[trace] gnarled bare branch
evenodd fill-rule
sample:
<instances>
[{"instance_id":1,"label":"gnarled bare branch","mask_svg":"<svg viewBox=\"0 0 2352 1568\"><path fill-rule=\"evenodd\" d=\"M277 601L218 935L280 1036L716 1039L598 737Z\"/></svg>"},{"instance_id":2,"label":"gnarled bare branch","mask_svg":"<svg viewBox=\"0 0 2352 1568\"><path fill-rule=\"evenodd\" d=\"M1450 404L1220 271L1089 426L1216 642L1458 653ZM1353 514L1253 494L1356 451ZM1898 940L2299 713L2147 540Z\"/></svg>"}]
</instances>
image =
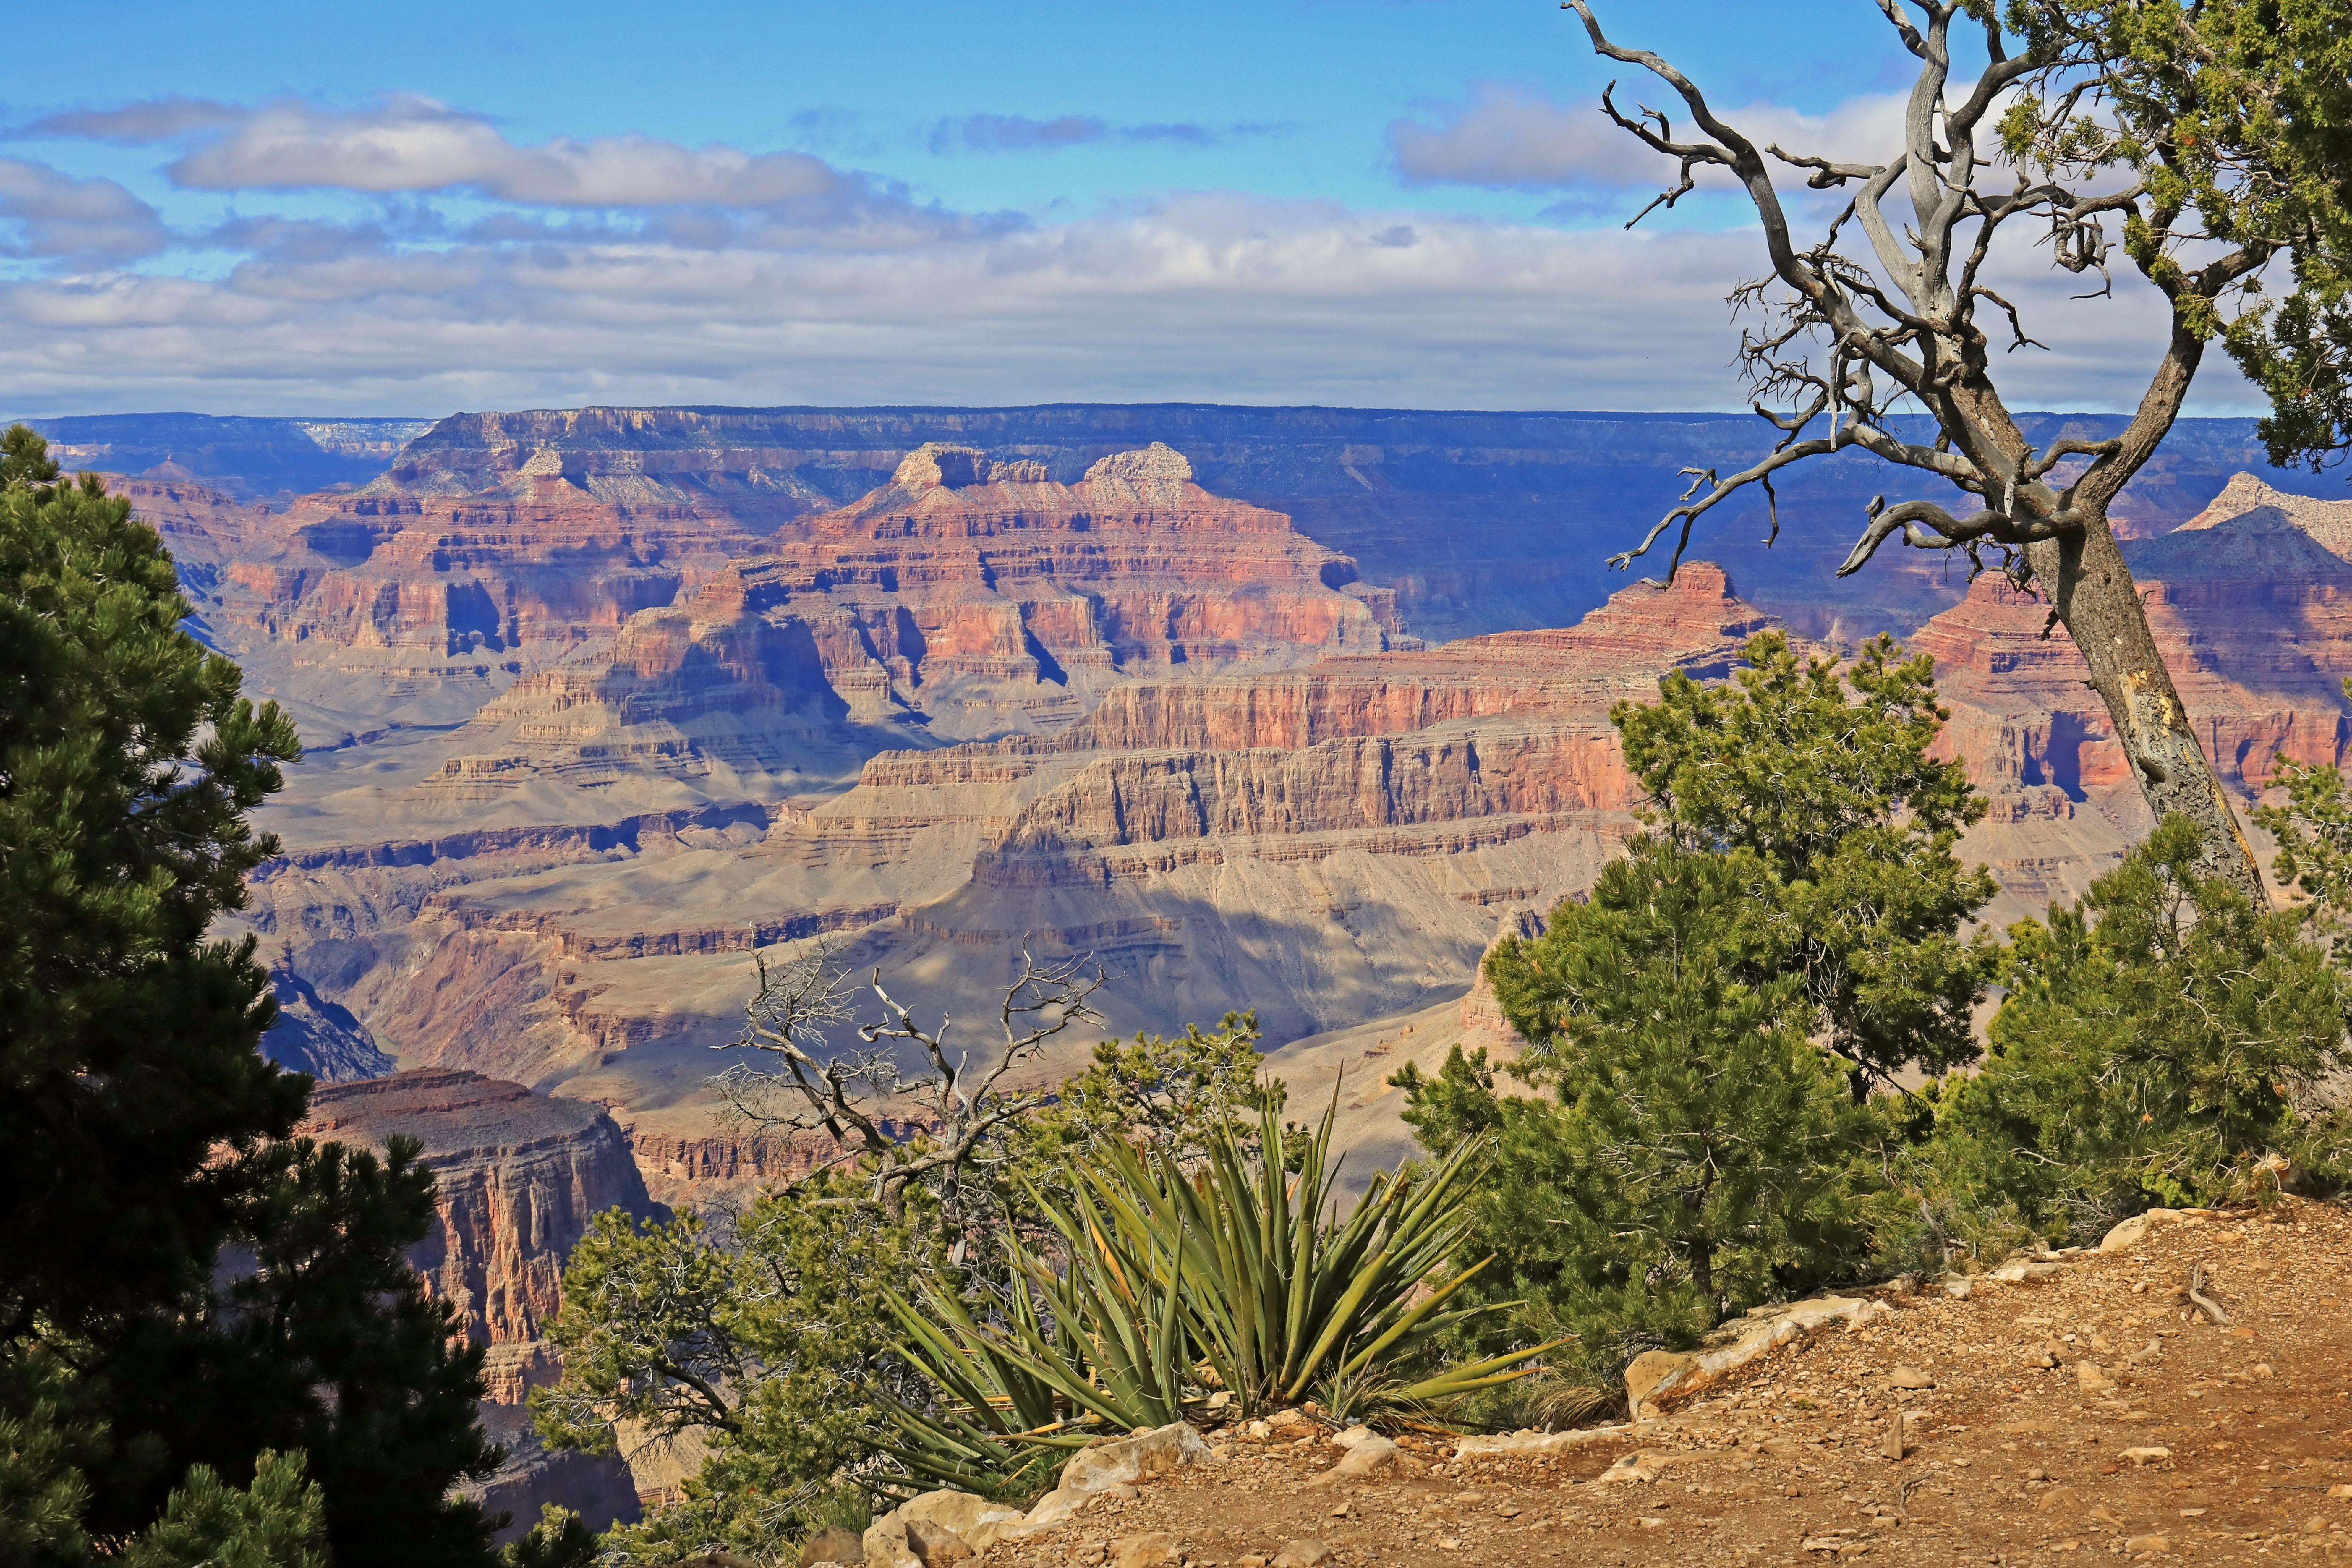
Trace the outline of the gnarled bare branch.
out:
<instances>
[{"instance_id":1,"label":"gnarled bare branch","mask_svg":"<svg viewBox=\"0 0 2352 1568\"><path fill-rule=\"evenodd\" d=\"M834 965L836 950L822 939L810 952L778 966L755 953L760 989L746 1008L746 1028L722 1049L755 1047L782 1065L766 1072L740 1063L709 1080L732 1110L751 1125L830 1137L840 1152L826 1165L866 1156L873 1160L873 1195L893 1217L903 1212L907 1188L919 1183L936 1187L952 1235L961 1210L960 1193L965 1173L997 1128L1045 1104L1052 1088L1042 1081L1015 1089L1006 1079L1035 1063L1048 1041L1076 1026L1106 1021L1087 999L1107 982L1104 971L1087 956L1040 963L1024 946L1020 971L1001 994L998 1039L973 1050L950 1047L950 1016L929 1026L885 987L877 967L869 986L886 1016L856 1027L864 1050L835 1050L824 1042L826 1030L854 1018L846 973ZM920 1063L910 1068L905 1058L910 1046ZM919 1147L907 1141L909 1130L920 1130Z\"/></svg>"}]
</instances>

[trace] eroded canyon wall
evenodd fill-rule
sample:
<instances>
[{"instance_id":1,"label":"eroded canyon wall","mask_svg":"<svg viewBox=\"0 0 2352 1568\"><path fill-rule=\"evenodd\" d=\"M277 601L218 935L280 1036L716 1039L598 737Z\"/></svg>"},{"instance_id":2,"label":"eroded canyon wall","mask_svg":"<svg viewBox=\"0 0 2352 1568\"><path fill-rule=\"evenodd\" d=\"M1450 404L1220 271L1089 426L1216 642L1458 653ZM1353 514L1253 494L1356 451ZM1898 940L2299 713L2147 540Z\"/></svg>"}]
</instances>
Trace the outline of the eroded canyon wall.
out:
<instances>
[{"instance_id":1,"label":"eroded canyon wall","mask_svg":"<svg viewBox=\"0 0 2352 1568\"><path fill-rule=\"evenodd\" d=\"M1955 718L1947 742L1994 798L1969 847L2001 876L2004 919L2083 888L2145 825L2063 635L2044 638L2041 610L1914 552L1873 566L1877 622L1809 595L1845 544L1864 470L1836 464L1789 492L1778 549L1687 563L1671 590L1607 582L1596 570L1690 453L1727 461L1755 439L1738 419L1104 408L1011 411L596 410L444 420L366 485L267 508L167 473L133 487L184 558L207 633L248 660L263 692L362 697L270 815L289 852L257 879L253 926L294 947L298 972L407 1066L475 1069L612 1107L665 1194L788 1173L808 1152L711 1124L706 1079L727 1063L754 946L823 938L960 1015L984 1016L1023 947L1102 961L1114 1027L1155 1027L1255 1005L1276 1038L1318 1034L1458 996L1494 928L1585 885L1633 823L1633 797L1606 712L1674 668L1720 677L1747 637L1777 619L1802 635L1893 626L1937 656ZM2187 428L2126 510L2157 630L2232 787L2262 788L2273 753L2333 758L2344 744L2339 513L2269 479L2224 483L2252 433L2221 423ZM1499 620L1556 622L1421 646L1476 619Z\"/></svg>"}]
</instances>

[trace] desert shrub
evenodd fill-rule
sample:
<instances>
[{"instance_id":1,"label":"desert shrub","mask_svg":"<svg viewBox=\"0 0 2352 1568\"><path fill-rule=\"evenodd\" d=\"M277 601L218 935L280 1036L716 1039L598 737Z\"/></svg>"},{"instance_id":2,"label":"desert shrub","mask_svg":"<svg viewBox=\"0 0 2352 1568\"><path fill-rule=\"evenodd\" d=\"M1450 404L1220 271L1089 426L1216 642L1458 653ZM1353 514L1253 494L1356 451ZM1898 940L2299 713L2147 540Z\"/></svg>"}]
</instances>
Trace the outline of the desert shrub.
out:
<instances>
[{"instance_id":1,"label":"desert shrub","mask_svg":"<svg viewBox=\"0 0 2352 1568\"><path fill-rule=\"evenodd\" d=\"M2072 907L2013 925L2002 975L2010 991L1990 1026L1990 1051L1980 1076L1946 1085L1938 1124L1939 1162L1983 1208L2007 1205L2038 1235L2085 1237L2142 1206L2217 1201L2249 1190L2252 1163L2268 1152L2314 1157L2313 1142L2330 1130L2296 1110L2313 1085L2342 1066L2352 985L2312 934L2312 910L2259 910L2224 879L2197 876L2198 837L2192 825L2173 817Z\"/></svg>"},{"instance_id":2,"label":"desert shrub","mask_svg":"<svg viewBox=\"0 0 2352 1568\"><path fill-rule=\"evenodd\" d=\"M759 1197L738 1217L682 1211L668 1222L639 1224L617 1208L600 1216L575 1248L562 1279L563 1304L549 1332L564 1360L561 1382L532 1395L538 1427L549 1446L612 1452L626 1426L635 1442L656 1442L695 1432L710 1444L710 1458L685 1483L683 1500L606 1538L627 1560L664 1563L720 1549L772 1556L836 1508L840 1479L865 1458L880 1420L887 1356L887 1285L914 1265L912 1226L864 1202L854 1180L835 1174Z\"/></svg>"}]
</instances>

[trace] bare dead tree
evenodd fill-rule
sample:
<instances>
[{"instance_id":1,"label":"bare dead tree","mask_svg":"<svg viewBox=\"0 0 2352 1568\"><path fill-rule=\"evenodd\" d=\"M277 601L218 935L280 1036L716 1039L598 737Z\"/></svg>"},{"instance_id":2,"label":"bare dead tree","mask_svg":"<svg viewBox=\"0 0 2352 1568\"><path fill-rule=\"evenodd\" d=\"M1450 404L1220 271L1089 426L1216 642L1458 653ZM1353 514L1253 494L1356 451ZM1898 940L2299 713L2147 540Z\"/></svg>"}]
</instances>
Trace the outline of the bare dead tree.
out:
<instances>
[{"instance_id":1,"label":"bare dead tree","mask_svg":"<svg viewBox=\"0 0 2352 1568\"><path fill-rule=\"evenodd\" d=\"M856 1016L848 973L835 966L836 949L824 941L781 965L755 953L760 986L746 1009L746 1028L723 1049L754 1047L782 1064L771 1071L739 1064L711 1080L731 1110L754 1127L824 1134L836 1145L835 1163L871 1157L873 1198L893 1220L904 1216L908 1188L919 1184L937 1193L947 1234L960 1237L965 1180L1001 1127L1048 1103L1050 1084L1013 1084L1053 1038L1076 1025L1108 1021L1087 1000L1105 983L1104 972L1087 956L1041 963L1024 947L1017 974L1001 994L996 1038L975 1050L950 1047L950 1016L929 1027L885 988L877 967L869 986L885 1016L856 1028L863 1049L834 1050L824 1036ZM885 1126L887 1106L924 1129L920 1139L902 1142Z\"/></svg>"},{"instance_id":2,"label":"bare dead tree","mask_svg":"<svg viewBox=\"0 0 2352 1568\"><path fill-rule=\"evenodd\" d=\"M1853 162L1757 143L1716 112L1700 89L1662 56L1610 41L1587 0L1568 0L1601 56L1643 68L1673 89L1696 130L1681 135L1664 110L1621 110L1612 81L1601 109L1620 128L1678 163L1679 178L1633 220L1691 192L1703 168L1727 170L1759 216L1771 275L1735 289L1729 302L1759 321L1743 331L1738 362L1755 411L1780 433L1767 456L1735 474L1689 469L1691 488L1637 545L1611 561L1622 569L1674 530L1670 581L1700 516L1753 486L1762 490L1779 532L1774 479L1799 463L1849 448L1948 482L1983 503L1962 517L1932 500L1872 500L1866 525L1838 573L1854 573L1891 537L1916 548L1966 553L1975 574L1996 564L2021 589L2036 584L2084 656L2152 811L2190 817L2203 840L2200 867L2262 898L2255 861L2179 698L2108 521L2108 507L2170 431L2210 339L2294 235L2234 222L2235 240L2221 244L2179 179L2164 177L2173 151L2119 133L2111 110L2119 79L2077 5L2032 0L2007 11L1977 0L1875 0L1878 10L1918 64L1898 143ZM2016 306L1986 281L1997 235L2021 222L2037 226L2057 268L2111 285L2109 223L2122 227L2126 255L2170 303L2172 330L2163 356L2126 429L2109 440L2063 439L2035 450L1997 389L1985 307L2011 350L2034 345ZM1774 182L1773 163L1815 190L1851 193L1817 239L1801 244ZM1980 26L1989 63L1973 84L1952 81L1952 28ZM1929 416L1937 434L1927 445L1898 436L1889 416L1912 410Z\"/></svg>"}]
</instances>

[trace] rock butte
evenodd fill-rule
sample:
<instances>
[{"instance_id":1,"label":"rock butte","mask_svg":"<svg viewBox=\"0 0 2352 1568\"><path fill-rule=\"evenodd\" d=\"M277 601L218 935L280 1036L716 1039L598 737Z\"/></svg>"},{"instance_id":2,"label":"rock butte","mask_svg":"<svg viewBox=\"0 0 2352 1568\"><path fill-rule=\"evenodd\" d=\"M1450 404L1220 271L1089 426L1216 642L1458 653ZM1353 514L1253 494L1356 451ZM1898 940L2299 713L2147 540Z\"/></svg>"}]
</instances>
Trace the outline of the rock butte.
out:
<instances>
[{"instance_id":1,"label":"rock butte","mask_svg":"<svg viewBox=\"0 0 2352 1568\"><path fill-rule=\"evenodd\" d=\"M1211 496L1193 482L1186 460L1162 445L1102 458L1076 484L1053 483L1034 460L993 461L974 449L930 444L908 456L887 484L852 505L814 518L727 566L680 605L634 616L607 650L526 677L480 712L428 789L478 805L554 774L590 785L632 773L811 781L846 772L882 744L1039 731L1076 721L1110 685L1139 673L1297 660L1326 650L1383 649L1395 625L1393 594L1357 584L1354 563L1300 536L1283 515Z\"/></svg>"},{"instance_id":2,"label":"rock butte","mask_svg":"<svg viewBox=\"0 0 2352 1568\"><path fill-rule=\"evenodd\" d=\"M560 1305L559 1269L594 1215L616 1206L643 1218L667 1213L651 1202L622 1132L599 1107L549 1097L470 1071L425 1070L317 1088L301 1135L380 1151L395 1136L416 1138L438 1186L434 1230L410 1255L430 1295L457 1306L467 1338L488 1346L481 1419L508 1457L495 1475L463 1489L492 1510L514 1514L502 1541L530 1529L543 1502L559 1502L580 1512L596 1528L638 1517L637 1486L621 1458L548 1451L538 1443L524 1400L530 1390L555 1381L561 1367L541 1333Z\"/></svg>"}]
</instances>

